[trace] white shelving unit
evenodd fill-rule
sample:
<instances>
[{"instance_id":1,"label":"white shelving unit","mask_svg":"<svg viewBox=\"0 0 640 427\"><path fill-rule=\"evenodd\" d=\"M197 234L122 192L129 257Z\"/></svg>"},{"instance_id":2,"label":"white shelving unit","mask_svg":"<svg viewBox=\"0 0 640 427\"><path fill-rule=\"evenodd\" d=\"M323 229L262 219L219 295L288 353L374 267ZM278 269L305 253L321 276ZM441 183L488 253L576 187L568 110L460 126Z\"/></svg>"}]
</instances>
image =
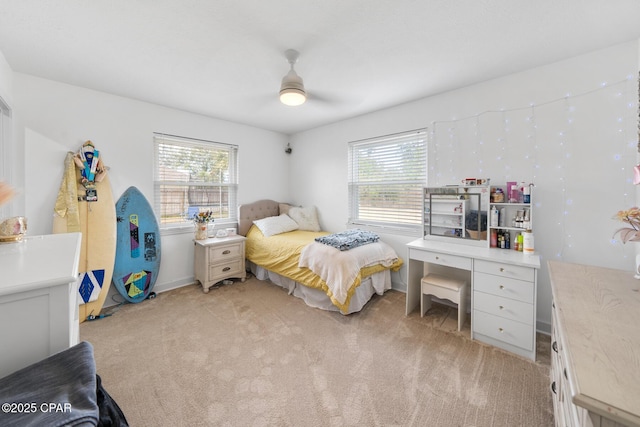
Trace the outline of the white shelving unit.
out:
<instances>
[{"instance_id":1,"label":"white shelving unit","mask_svg":"<svg viewBox=\"0 0 640 427\"><path fill-rule=\"evenodd\" d=\"M520 202L490 202L488 217L488 230L487 237L490 247L505 249L515 250L516 246L517 236L525 231L534 229L533 216L533 204L531 203L534 195L530 193L530 200L528 203ZM503 247L500 243L499 234L508 235L509 244L507 248L506 241ZM492 213L494 209L498 209L498 224L491 222L493 217ZM491 186L491 194L498 188L505 190L505 186ZM495 230L496 236L496 244L494 247L492 234Z\"/></svg>"}]
</instances>

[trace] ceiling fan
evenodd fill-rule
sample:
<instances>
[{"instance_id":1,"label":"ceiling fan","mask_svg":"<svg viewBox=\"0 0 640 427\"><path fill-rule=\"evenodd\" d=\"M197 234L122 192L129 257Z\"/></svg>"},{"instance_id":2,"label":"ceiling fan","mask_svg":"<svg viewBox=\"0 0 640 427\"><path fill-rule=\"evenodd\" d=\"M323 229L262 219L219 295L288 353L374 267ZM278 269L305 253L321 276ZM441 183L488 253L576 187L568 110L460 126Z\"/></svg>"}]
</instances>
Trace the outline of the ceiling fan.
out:
<instances>
[{"instance_id":1,"label":"ceiling fan","mask_svg":"<svg viewBox=\"0 0 640 427\"><path fill-rule=\"evenodd\" d=\"M283 77L279 94L280 101L284 104L290 106L298 106L303 104L307 98L307 94L301 77L294 71L294 65L297 61L299 56L299 52L293 49L289 49L285 51L285 56L290 66L289 72Z\"/></svg>"}]
</instances>

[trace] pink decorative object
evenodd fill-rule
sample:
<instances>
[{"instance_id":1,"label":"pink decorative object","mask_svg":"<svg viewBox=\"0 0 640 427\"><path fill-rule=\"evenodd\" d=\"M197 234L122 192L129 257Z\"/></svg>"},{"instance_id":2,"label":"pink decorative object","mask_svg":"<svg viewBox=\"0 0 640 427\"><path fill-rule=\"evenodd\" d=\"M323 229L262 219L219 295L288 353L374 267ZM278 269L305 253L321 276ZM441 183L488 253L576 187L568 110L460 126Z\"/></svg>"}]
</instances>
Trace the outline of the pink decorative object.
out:
<instances>
[{"instance_id":1,"label":"pink decorative object","mask_svg":"<svg viewBox=\"0 0 640 427\"><path fill-rule=\"evenodd\" d=\"M636 165L634 168L634 175L633 184L635 185L639 185L640 183L640 165Z\"/></svg>"}]
</instances>

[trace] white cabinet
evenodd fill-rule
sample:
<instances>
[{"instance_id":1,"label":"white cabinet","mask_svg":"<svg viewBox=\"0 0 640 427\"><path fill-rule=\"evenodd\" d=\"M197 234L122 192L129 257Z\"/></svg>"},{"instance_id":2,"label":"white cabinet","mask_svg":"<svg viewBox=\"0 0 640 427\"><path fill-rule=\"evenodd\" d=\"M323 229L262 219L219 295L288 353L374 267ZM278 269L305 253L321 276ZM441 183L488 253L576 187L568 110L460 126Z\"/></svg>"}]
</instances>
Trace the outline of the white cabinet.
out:
<instances>
[{"instance_id":1,"label":"white cabinet","mask_svg":"<svg viewBox=\"0 0 640 427\"><path fill-rule=\"evenodd\" d=\"M473 338L488 343L531 359L535 361L536 343L536 318L537 274L536 268L478 259L474 261L472 331Z\"/></svg>"},{"instance_id":2,"label":"white cabinet","mask_svg":"<svg viewBox=\"0 0 640 427\"><path fill-rule=\"evenodd\" d=\"M205 293L209 292L209 288L218 282L230 278L240 278L243 282L246 278L245 263L245 242L246 238L242 236L230 236L222 238L212 238L201 240L195 240L194 269L195 277L201 284Z\"/></svg>"},{"instance_id":3,"label":"white cabinet","mask_svg":"<svg viewBox=\"0 0 640 427\"><path fill-rule=\"evenodd\" d=\"M638 327L640 308L640 284L631 271L622 271L599 267L548 261L553 299L552 308L552 331L550 389L552 395L556 427L591 426L607 427L640 426L640 371L637 364L640 359L640 333Z\"/></svg>"},{"instance_id":4,"label":"white cabinet","mask_svg":"<svg viewBox=\"0 0 640 427\"><path fill-rule=\"evenodd\" d=\"M0 378L15 371L77 344L79 340L78 306L76 285L80 252L81 233L69 233L52 235L27 237L21 242L0 244L0 342L2 346L0 353Z\"/></svg>"}]
</instances>

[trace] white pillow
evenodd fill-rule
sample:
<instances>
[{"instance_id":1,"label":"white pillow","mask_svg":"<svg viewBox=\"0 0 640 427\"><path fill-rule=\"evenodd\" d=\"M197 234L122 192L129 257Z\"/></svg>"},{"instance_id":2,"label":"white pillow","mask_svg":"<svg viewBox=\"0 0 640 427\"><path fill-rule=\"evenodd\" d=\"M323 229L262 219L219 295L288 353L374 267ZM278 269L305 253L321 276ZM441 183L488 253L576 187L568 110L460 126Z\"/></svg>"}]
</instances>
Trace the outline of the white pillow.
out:
<instances>
[{"instance_id":1,"label":"white pillow","mask_svg":"<svg viewBox=\"0 0 640 427\"><path fill-rule=\"evenodd\" d=\"M280 234L286 232L295 230L299 228L298 224L287 215L282 213L282 215L269 217L258 220L252 221L261 231L265 237L269 237L273 235Z\"/></svg>"},{"instance_id":2,"label":"white pillow","mask_svg":"<svg viewBox=\"0 0 640 427\"><path fill-rule=\"evenodd\" d=\"M291 207L288 214L298 225L300 230L311 231L321 231L319 223L315 206L310 206L308 207Z\"/></svg>"}]
</instances>

